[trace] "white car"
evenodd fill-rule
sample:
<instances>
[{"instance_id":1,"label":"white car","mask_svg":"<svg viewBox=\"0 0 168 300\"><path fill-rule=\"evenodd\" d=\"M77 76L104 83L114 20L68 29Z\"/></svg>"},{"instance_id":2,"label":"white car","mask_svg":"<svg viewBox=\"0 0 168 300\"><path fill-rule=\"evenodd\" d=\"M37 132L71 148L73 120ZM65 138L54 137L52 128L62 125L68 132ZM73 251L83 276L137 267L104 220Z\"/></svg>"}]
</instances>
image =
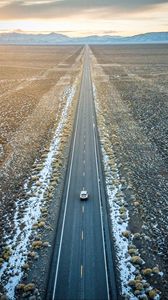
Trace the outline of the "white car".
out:
<instances>
[{"instance_id":1,"label":"white car","mask_svg":"<svg viewBox=\"0 0 168 300\"><path fill-rule=\"evenodd\" d=\"M84 190L80 192L80 199L83 200L87 200L88 198L88 192L85 190Z\"/></svg>"}]
</instances>

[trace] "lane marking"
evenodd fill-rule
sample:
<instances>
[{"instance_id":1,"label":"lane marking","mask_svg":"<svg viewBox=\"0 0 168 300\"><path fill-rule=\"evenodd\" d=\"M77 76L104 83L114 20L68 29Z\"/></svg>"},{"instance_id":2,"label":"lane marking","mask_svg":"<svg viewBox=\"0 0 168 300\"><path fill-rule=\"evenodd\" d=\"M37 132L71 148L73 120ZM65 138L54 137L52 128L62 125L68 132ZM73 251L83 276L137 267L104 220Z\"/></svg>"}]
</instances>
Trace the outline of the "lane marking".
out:
<instances>
[{"instance_id":1,"label":"lane marking","mask_svg":"<svg viewBox=\"0 0 168 300\"><path fill-rule=\"evenodd\" d=\"M85 210L83 205L82 208L82 213L84 213L84 209Z\"/></svg>"},{"instance_id":2,"label":"lane marking","mask_svg":"<svg viewBox=\"0 0 168 300\"><path fill-rule=\"evenodd\" d=\"M84 165L85 164L85 160L83 160Z\"/></svg>"},{"instance_id":3,"label":"lane marking","mask_svg":"<svg viewBox=\"0 0 168 300\"><path fill-rule=\"evenodd\" d=\"M58 255L57 263L56 268L54 283L52 298L52 300L56 299L55 298L56 289L58 274L59 265L60 261L61 250L62 246L63 236L65 224L65 221L67 209L68 197L69 196L70 184L72 172L72 167L74 159L74 155L76 142L77 132L79 121L79 113L81 106L81 96L80 94L79 101L77 115L75 131L74 136L72 151L71 161L70 166L68 182L66 197L65 203L65 207L64 211L62 227L60 241ZM82 79L85 77L82 77L81 85L81 89L84 84L84 80Z\"/></svg>"},{"instance_id":4,"label":"lane marking","mask_svg":"<svg viewBox=\"0 0 168 300\"><path fill-rule=\"evenodd\" d=\"M81 265L81 271L80 269L81 277L82 279L83 275L83 265Z\"/></svg>"},{"instance_id":5,"label":"lane marking","mask_svg":"<svg viewBox=\"0 0 168 300\"><path fill-rule=\"evenodd\" d=\"M82 229L81 237L82 241L84 238L84 234Z\"/></svg>"},{"instance_id":6,"label":"lane marking","mask_svg":"<svg viewBox=\"0 0 168 300\"><path fill-rule=\"evenodd\" d=\"M100 184L99 170L98 165L98 158L96 144L96 127L94 122L92 127L93 131L94 141L94 149L95 153L96 167L97 181L99 200L99 206L101 222L101 226L102 236L103 246L104 262L105 270L106 280L106 284L108 300L110 300L109 285L108 279L107 266L106 254L105 245L105 240L103 226L103 219L102 214L103 216L102 209L101 199ZM92 110L93 108L93 100L92 102ZM93 90L93 87L92 88Z\"/></svg>"},{"instance_id":7,"label":"lane marking","mask_svg":"<svg viewBox=\"0 0 168 300\"><path fill-rule=\"evenodd\" d=\"M83 172L83 176L85 176L85 172Z\"/></svg>"}]
</instances>

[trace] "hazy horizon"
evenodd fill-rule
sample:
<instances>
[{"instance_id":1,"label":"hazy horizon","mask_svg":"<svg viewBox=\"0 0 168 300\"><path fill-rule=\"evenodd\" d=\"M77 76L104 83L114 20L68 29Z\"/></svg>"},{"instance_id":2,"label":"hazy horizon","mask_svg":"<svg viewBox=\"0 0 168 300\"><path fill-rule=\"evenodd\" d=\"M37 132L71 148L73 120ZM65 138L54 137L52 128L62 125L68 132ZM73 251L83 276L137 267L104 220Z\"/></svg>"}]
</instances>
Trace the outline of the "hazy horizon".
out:
<instances>
[{"instance_id":1,"label":"hazy horizon","mask_svg":"<svg viewBox=\"0 0 168 300\"><path fill-rule=\"evenodd\" d=\"M98 0L93 0L82 2L82 0L28 0L0 0L0 32L21 30L26 32L37 33L46 33L55 32L73 37L77 36L100 35L114 35L129 36L149 32L155 32L168 31L168 12L168 3L164 0L159 1L155 0L131 0L127 1L123 0L106 0L102 1Z\"/></svg>"},{"instance_id":2,"label":"hazy horizon","mask_svg":"<svg viewBox=\"0 0 168 300\"><path fill-rule=\"evenodd\" d=\"M42 35L59 34L65 36L69 38L82 38L94 36L103 37L107 36L118 37L132 37L138 35L152 33L157 33L157 32L146 32L142 33L140 32L134 35L127 35L127 36L115 34L114 33L110 34L96 34L80 35L72 36L65 32L50 31L46 32L30 31L26 31L18 29L14 30L0 30L0 34L6 33L15 33L29 35L37 35L42 34ZM160 33L167 33L167 31L162 31L162 32L158 31L159 34Z\"/></svg>"}]
</instances>

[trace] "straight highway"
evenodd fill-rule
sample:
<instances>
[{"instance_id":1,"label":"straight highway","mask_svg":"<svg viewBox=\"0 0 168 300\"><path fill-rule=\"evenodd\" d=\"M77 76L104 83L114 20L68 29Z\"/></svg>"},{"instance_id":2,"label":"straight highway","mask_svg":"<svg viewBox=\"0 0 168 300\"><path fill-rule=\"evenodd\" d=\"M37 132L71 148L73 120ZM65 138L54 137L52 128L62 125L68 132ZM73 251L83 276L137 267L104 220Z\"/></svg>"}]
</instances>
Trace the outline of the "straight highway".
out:
<instances>
[{"instance_id":1,"label":"straight highway","mask_svg":"<svg viewBox=\"0 0 168 300\"><path fill-rule=\"evenodd\" d=\"M109 231L104 229L104 213L102 213L102 202L101 179L102 175L100 159L98 153L98 147L97 132L91 75L90 68L89 48L85 47L83 71L79 101L72 141L72 149L70 155L63 196L63 204L60 216L58 227L54 252L50 272L47 294L46 298L54 300L65 300L92 299L99 300L111 299L116 300L117 296L114 270L112 260L107 260L112 254L106 244L106 240L111 238L104 233ZM90 198L86 201L81 201L79 196L82 189L87 189Z\"/></svg>"}]
</instances>

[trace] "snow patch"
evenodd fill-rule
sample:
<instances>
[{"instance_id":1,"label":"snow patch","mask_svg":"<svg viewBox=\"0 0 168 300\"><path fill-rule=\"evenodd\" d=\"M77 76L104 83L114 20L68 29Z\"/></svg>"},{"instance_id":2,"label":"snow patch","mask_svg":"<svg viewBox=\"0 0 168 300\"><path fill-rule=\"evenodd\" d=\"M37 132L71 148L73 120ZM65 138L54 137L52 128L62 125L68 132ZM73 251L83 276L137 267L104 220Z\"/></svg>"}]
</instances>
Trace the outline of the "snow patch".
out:
<instances>
[{"instance_id":1,"label":"snow patch","mask_svg":"<svg viewBox=\"0 0 168 300\"><path fill-rule=\"evenodd\" d=\"M136 270L134 266L130 262L130 258L128 254L128 248L129 244L128 239L123 236L122 233L127 230L129 218L129 213L127 209L125 213L126 217L123 222L120 216L120 209L121 205L117 204L118 202L118 195L120 195L120 202L123 206L125 201L124 196L121 189L123 185L119 184L115 185L111 183L114 181L119 181L119 172L116 163L113 163L114 172L111 168L109 162L110 162L110 158L106 151L104 147L105 143L105 139L108 139L108 134L106 131L106 137L104 136L105 132L105 128L100 128L99 128L103 158L105 172L106 176L105 175L107 193L108 197L108 201L110 206L110 214L113 231L113 234L115 242L115 246L116 250L120 276L121 281L122 295L128 296L129 294L131 300L138 299L132 293L130 288L128 284L129 280L133 280L135 276L134 273ZM96 110L99 120L100 111L101 113L97 99L96 92L96 88L93 83L93 91L95 102Z\"/></svg>"},{"instance_id":2,"label":"snow patch","mask_svg":"<svg viewBox=\"0 0 168 300\"><path fill-rule=\"evenodd\" d=\"M134 273L136 270L134 266L130 262L130 258L128 254L128 248L129 244L128 239L123 237L122 233L128 229L129 213L126 209L126 218L123 222L120 217L120 211L121 205L117 204L118 199L117 195L120 194L120 202L124 205L124 197L121 190L122 185L120 184L117 186L112 185L111 182L119 179L119 175L118 170L116 164L115 167L116 171L114 173L109 167L109 158L105 150L102 145L103 160L104 162L105 171L107 171L109 175L106 175L106 186L109 204L110 206L110 214L112 225L113 230L113 234L115 241L119 268L120 276L121 281L122 295L128 295L132 294L130 299L138 299L131 293L131 289L128 285L129 281L134 279L135 276Z\"/></svg>"},{"instance_id":3,"label":"snow patch","mask_svg":"<svg viewBox=\"0 0 168 300\"><path fill-rule=\"evenodd\" d=\"M76 89L76 83L71 87L67 87L64 92L63 96L63 100L66 100L66 103L61 115L59 123L57 127L52 141L50 145L49 151L44 161L42 170L37 173L38 181L38 186L35 181L29 188L29 180L26 181L24 185L24 191L27 196L26 204L27 203L22 216L19 216L19 212L22 207L25 200L19 198L16 204L14 219L14 233L11 237L6 234L7 244L11 252L8 262L5 262L2 266L0 270L0 278L5 284L4 286L7 291L7 295L10 299L14 299L15 288L21 279L23 274L22 267L27 260L28 248L30 244L30 238L32 233L32 229L33 225L37 222L41 214L40 210L44 202L44 195L49 185L52 174L52 164L56 155L57 155L59 149L61 138L62 133L68 117L69 109L71 105ZM24 225L24 229L21 229L20 225Z\"/></svg>"},{"instance_id":4,"label":"snow patch","mask_svg":"<svg viewBox=\"0 0 168 300\"><path fill-rule=\"evenodd\" d=\"M113 151L112 146L108 147L108 142L110 139L105 123L104 115L102 114L96 93L96 88L93 82L93 91L99 127L100 140L104 166L106 187L110 211L111 222L113 231L113 237L115 241L115 245L117 261L120 276L121 288L121 292L124 299L135 300L139 299L143 299L150 290L154 290L149 284L147 289L142 291L137 297L133 294L131 286L129 286L129 281L134 280L136 276L137 270L131 262L131 257L128 252L129 247L133 240L133 235L128 231L129 217L129 212L127 208L127 204L125 200L124 194L122 190L123 186L120 180L119 171ZM155 300L160 300L160 295L156 293ZM137 248L137 255L142 261L142 265L145 262L141 259ZM142 282L147 284L147 280L143 277ZM128 238L124 236L125 233L130 235ZM163 272L159 272L160 276L162 276ZM122 219L122 214L124 211L124 216Z\"/></svg>"}]
</instances>

